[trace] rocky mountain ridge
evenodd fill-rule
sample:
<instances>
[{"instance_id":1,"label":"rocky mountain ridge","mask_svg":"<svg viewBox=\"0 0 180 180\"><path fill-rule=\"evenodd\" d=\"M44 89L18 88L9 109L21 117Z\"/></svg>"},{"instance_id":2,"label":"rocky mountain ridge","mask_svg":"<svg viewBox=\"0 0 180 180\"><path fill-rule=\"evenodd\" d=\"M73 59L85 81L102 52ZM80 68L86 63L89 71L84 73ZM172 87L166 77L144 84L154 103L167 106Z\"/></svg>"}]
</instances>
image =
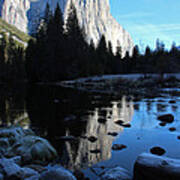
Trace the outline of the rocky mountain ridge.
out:
<instances>
[{"instance_id":1,"label":"rocky mountain ridge","mask_svg":"<svg viewBox=\"0 0 180 180\"><path fill-rule=\"evenodd\" d=\"M44 14L45 9L48 2L52 10L54 10L58 2L59 3L63 13L65 21L68 16L68 11L70 7L71 1L74 5L77 11L78 21L79 19L80 26L84 28L86 33L88 43L92 38L96 45L103 34L104 34L107 42L111 41L113 48L114 53L117 46L121 46L122 50L122 54L125 55L126 51L132 52L133 47L134 47L132 39L129 34L129 33L124 30L122 26L118 24L118 23L112 16L110 12L110 7L109 0L103 0L105 1L99 0L0 0L0 14L3 19L7 22L14 25L19 29L27 33L33 33L35 30L41 19Z\"/></svg>"}]
</instances>

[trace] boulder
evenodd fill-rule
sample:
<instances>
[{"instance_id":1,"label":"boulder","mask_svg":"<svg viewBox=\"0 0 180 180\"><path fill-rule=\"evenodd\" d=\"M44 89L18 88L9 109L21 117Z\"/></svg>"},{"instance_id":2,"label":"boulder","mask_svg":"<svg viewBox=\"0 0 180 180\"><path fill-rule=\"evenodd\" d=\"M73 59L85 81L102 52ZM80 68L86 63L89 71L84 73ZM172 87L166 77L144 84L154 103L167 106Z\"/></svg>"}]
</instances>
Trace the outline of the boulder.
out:
<instances>
[{"instance_id":1,"label":"boulder","mask_svg":"<svg viewBox=\"0 0 180 180\"><path fill-rule=\"evenodd\" d=\"M9 128L0 128L0 138L15 138L13 139L18 140L18 138L20 138L27 135L34 135L34 132L29 129L26 130L21 128L22 127L11 127Z\"/></svg>"},{"instance_id":2,"label":"boulder","mask_svg":"<svg viewBox=\"0 0 180 180\"><path fill-rule=\"evenodd\" d=\"M174 120L174 116L171 114L166 114L158 116L158 120L168 123L172 123Z\"/></svg>"},{"instance_id":3,"label":"boulder","mask_svg":"<svg viewBox=\"0 0 180 180\"><path fill-rule=\"evenodd\" d=\"M76 179L72 174L72 173L65 169L61 167L59 167L55 166L57 167L52 167L47 171L43 172L40 176L39 180L76 180Z\"/></svg>"},{"instance_id":4,"label":"boulder","mask_svg":"<svg viewBox=\"0 0 180 180\"><path fill-rule=\"evenodd\" d=\"M34 163L40 162L41 160L42 164L44 162L48 162L53 160L57 157L57 153L55 149L52 147L48 141L44 139L37 136L29 135L27 136L25 136L19 139L19 141L14 144L7 154L7 156L13 157L16 156L21 156L24 162L25 163L29 162Z\"/></svg>"},{"instance_id":5,"label":"boulder","mask_svg":"<svg viewBox=\"0 0 180 180\"><path fill-rule=\"evenodd\" d=\"M22 168L18 165L15 163L13 159L9 159L3 158L1 159L0 160L0 167L2 171L3 175L4 173L5 178L10 180L13 179L18 179L22 180L28 177L35 176L33 175L37 175L39 174L35 171L29 168Z\"/></svg>"},{"instance_id":6,"label":"boulder","mask_svg":"<svg viewBox=\"0 0 180 180\"><path fill-rule=\"evenodd\" d=\"M115 168L109 170L104 174L102 175L101 180L131 180L132 178L127 170L123 168L119 167L115 167Z\"/></svg>"},{"instance_id":7,"label":"boulder","mask_svg":"<svg viewBox=\"0 0 180 180\"><path fill-rule=\"evenodd\" d=\"M28 178L34 176L38 176L39 175L38 172L30 168L25 168L27 167L23 168L22 169L23 175L23 179Z\"/></svg>"},{"instance_id":8,"label":"boulder","mask_svg":"<svg viewBox=\"0 0 180 180\"><path fill-rule=\"evenodd\" d=\"M9 139L7 138L0 138L0 147L3 148L8 148L10 144L9 143Z\"/></svg>"},{"instance_id":9,"label":"boulder","mask_svg":"<svg viewBox=\"0 0 180 180\"><path fill-rule=\"evenodd\" d=\"M4 175L8 178L17 177L15 178L20 178L22 174L22 170L20 166L14 163L15 162L11 159L2 158L1 160L0 158L0 167Z\"/></svg>"},{"instance_id":10,"label":"boulder","mask_svg":"<svg viewBox=\"0 0 180 180\"><path fill-rule=\"evenodd\" d=\"M154 147L150 149L150 152L153 154L159 155L160 156L166 153L166 152L163 148L159 147Z\"/></svg>"},{"instance_id":11,"label":"boulder","mask_svg":"<svg viewBox=\"0 0 180 180\"><path fill-rule=\"evenodd\" d=\"M134 168L134 180L179 180L180 178L180 160L170 158L154 155L148 153L144 153L140 155L139 155L135 163Z\"/></svg>"}]
</instances>

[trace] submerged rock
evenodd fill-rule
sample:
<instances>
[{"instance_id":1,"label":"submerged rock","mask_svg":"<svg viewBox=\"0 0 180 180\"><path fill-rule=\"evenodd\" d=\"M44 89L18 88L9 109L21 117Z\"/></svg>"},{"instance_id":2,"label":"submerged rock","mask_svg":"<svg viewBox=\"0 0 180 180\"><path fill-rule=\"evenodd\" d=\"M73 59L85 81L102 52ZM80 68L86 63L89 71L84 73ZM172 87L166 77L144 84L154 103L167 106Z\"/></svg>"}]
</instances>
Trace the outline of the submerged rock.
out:
<instances>
[{"instance_id":1,"label":"submerged rock","mask_svg":"<svg viewBox=\"0 0 180 180\"><path fill-rule=\"evenodd\" d=\"M180 178L180 160L168 158L166 157L162 157L146 153L142 153L144 154L139 155L136 161L134 168L134 180L179 180Z\"/></svg>"},{"instance_id":2,"label":"submerged rock","mask_svg":"<svg viewBox=\"0 0 180 180\"><path fill-rule=\"evenodd\" d=\"M176 131L176 128L175 127L171 127L170 126L169 131L174 132L172 131Z\"/></svg>"},{"instance_id":3,"label":"submerged rock","mask_svg":"<svg viewBox=\"0 0 180 180\"><path fill-rule=\"evenodd\" d=\"M120 167L115 167L115 168L108 170L101 178L101 180L131 180L132 178L129 174L129 172L127 170Z\"/></svg>"},{"instance_id":4,"label":"submerged rock","mask_svg":"<svg viewBox=\"0 0 180 180\"><path fill-rule=\"evenodd\" d=\"M97 149L93 150L92 150L89 152L96 154L101 153L101 150Z\"/></svg>"},{"instance_id":5,"label":"submerged rock","mask_svg":"<svg viewBox=\"0 0 180 180\"><path fill-rule=\"evenodd\" d=\"M126 128L130 128L131 126L132 125L128 123L126 124L125 124L120 125Z\"/></svg>"},{"instance_id":6,"label":"submerged rock","mask_svg":"<svg viewBox=\"0 0 180 180\"><path fill-rule=\"evenodd\" d=\"M150 149L150 152L153 154L159 155L160 156L164 154L166 152L163 148L159 147L154 147Z\"/></svg>"},{"instance_id":7,"label":"submerged rock","mask_svg":"<svg viewBox=\"0 0 180 180\"><path fill-rule=\"evenodd\" d=\"M122 120L118 120L114 122L117 123L115 124L121 125L125 122Z\"/></svg>"},{"instance_id":8,"label":"submerged rock","mask_svg":"<svg viewBox=\"0 0 180 180\"><path fill-rule=\"evenodd\" d=\"M108 132L108 135L113 136L117 136L119 134L116 132Z\"/></svg>"},{"instance_id":9,"label":"submerged rock","mask_svg":"<svg viewBox=\"0 0 180 180\"><path fill-rule=\"evenodd\" d=\"M122 144L115 144L112 146L112 150L121 150L127 148L127 146Z\"/></svg>"},{"instance_id":10,"label":"submerged rock","mask_svg":"<svg viewBox=\"0 0 180 180\"><path fill-rule=\"evenodd\" d=\"M163 127L166 126L166 122L160 122L159 125Z\"/></svg>"},{"instance_id":11,"label":"submerged rock","mask_svg":"<svg viewBox=\"0 0 180 180\"><path fill-rule=\"evenodd\" d=\"M118 120L114 122L117 123L115 124L122 126L126 128L130 128L131 126L131 124L127 123L126 123L122 120Z\"/></svg>"},{"instance_id":12,"label":"submerged rock","mask_svg":"<svg viewBox=\"0 0 180 180\"><path fill-rule=\"evenodd\" d=\"M172 123L174 120L174 116L171 114L164 114L166 115L162 115L158 116L158 120L169 123Z\"/></svg>"},{"instance_id":13,"label":"submerged rock","mask_svg":"<svg viewBox=\"0 0 180 180\"><path fill-rule=\"evenodd\" d=\"M93 143L97 141L97 137L91 136L87 138L89 139L88 140Z\"/></svg>"},{"instance_id":14,"label":"submerged rock","mask_svg":"<svg viewBox=\"0 0 180 180\"><path fill-rule=\"evenodd\" d=\"M169 103L171 104L175 104L177 102L174 100L170 100Z\"/></svg>"}]
</instances>

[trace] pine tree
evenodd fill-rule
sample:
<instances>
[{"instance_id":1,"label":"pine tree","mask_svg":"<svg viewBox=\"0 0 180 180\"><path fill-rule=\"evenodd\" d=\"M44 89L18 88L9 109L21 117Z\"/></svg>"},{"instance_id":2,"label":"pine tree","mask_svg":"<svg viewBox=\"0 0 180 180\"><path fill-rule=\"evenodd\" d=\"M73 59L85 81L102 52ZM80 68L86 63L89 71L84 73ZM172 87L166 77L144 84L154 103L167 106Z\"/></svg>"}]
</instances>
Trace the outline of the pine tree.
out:
<instances>
[{"instance_id":1,"label":"pine tree","mask_svg":"<svg viewBox=\"0 0 180 180\"><path fill-rule=\"evenodd\" d=\"M98 63L100 64L99 67L101 70L100 69L101 73L101 74L105 74L107 71L107 61L108 61L107 57L108 51L106 43L106 40L104 35L103 34L100 40L96 50L98 59Z\"/></svg>"},{"instance_id":2,"label":"pine tree","mask_svg":"<svg viewBox=\"0 0 180 180\"><path fill-rule=\"evenodd\" d=\"M147 58L151 56L151 50L149 46L147 46L145 50L145 57L147 57Z\"/></svg>"},{"instance_id":3,"label":"pine tree","mask_svg":"<svg viewBox=\"0 0 180 180\"><path fill-rule=\"evenodd\" d=\"M116 55L115 55L118 60L119 58L119 61L122 57L122 50L121 46L117 46L116 49Z\"/></svg>"},{"instance_id":4,"label":"pine tree","mask_svg":"<svg viewBox=\"0 0 180 180\"><path fill-rule=\"evenodd\" d=\"M80 28L79 22L77 16L76 10L74 6L71 1L70 10L69 8L68 18L66 24L66 29L65 29L67 37L67 43L68 41L67 47L68 53L67 51L68 59L67 61L68 63L73 65L69 66L68 71L69 76L74 78L79 76L83 74L80 72L83 67L83 63L84 65L88 59L87 55L88 53L88 46L85 40L84 29Z\"/></svg>"},{"instance_id":5,"label":"pine tree","mask_svg":"<svg viewBox=\"0 0 180 180\"><path fill-rule=\"evenodd\" d=\"M44 23L47 24L48 24L50 20L52 17L52 13L50 9L49 3L47 3L44 15L44 16L43 20L44 18Z\"/></svg>"},{"instance_id":6,"label":"pine tree","mask_svg":"<svg viewBox=\"0 0 180 180\"><path fill-rule=\"evenodd\" d=\"M38 80L38 73L37 75L39 68L36 61L38 56L36 56L38 52L37 51L37 46L35 41L31 39L28 43L28 45L26 49L26 55L25 60L26 58L25 64L26 72L28 81L33 83L34 82L38 82L39 78Z\"/></svg>"}]
</instances>

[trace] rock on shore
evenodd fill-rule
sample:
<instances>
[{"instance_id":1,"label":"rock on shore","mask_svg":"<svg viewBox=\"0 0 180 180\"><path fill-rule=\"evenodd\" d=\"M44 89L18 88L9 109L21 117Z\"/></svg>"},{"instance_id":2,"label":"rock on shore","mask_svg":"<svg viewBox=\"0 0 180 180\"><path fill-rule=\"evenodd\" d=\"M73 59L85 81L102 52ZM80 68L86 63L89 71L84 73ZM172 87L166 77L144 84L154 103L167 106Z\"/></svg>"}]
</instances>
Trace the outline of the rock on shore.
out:
<instances>
[{"instance_id":1,"label":"rock on shore","mask_svg":"<svg viewBox=\"0 0 180 180\"><path fill-rule=\"evenodd\" d=\"M139 155L136 161L134 168L134 180L179 180L180 178L180 160L173 159L165 157L154 155L146 153L142 153L144 154Z\"/></svg>"},{"instance_id":2,"label":"rock on shore","mask_svg":"<svg viewBox=\"0 0 180 180\"><path fill-rule=\"evenodd\" d=\"M47 140L37 136L30 130L25 130L19 127L12 127L10 128L1 128L0 131L0 171L0 180L76 180L76 179L71 172L65 169L59 164L53 165L53 161L56 160L57 156L58 156L56 151Z\"/></svg>"}]
</instances>

